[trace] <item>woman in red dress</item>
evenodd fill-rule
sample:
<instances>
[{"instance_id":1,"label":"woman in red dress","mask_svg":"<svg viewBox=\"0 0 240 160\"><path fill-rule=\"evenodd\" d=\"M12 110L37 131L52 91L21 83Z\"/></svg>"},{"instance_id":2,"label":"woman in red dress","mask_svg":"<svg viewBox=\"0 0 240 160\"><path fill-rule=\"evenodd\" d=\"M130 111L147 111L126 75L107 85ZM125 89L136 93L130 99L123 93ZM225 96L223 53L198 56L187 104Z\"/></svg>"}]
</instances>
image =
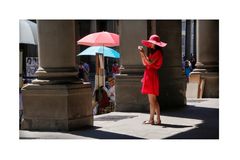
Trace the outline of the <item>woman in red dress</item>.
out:
<instances>
[{"instance_id":1,"label":"woman in red dress","mask_svg":"<svg viewBox=\"0 0 240 160\"><path fill-rule=\"evenodd\" d=\"M160 125L161 124L160 113L160 107L157 98L158 95L159 97L159 92L160 86L159 82L158 69L160 69L162 65L163 60L162 51L162 47L164 47L168 44L159 40L161 39L156 35L152 35L149 39L150 40L142 40L142 44L148 48L150 49L150 54L146 55L142 46L138 46L139 54L140 52L142 62L145 67L144 75L142 81L142 88L141 90L142 94L147 94L150 106L150 117L148 121L144 121L144 124L154 124ZM155 123L154 120L154 116L155 112L157 116L157 122Z\"/></svg>"}]
</instances>

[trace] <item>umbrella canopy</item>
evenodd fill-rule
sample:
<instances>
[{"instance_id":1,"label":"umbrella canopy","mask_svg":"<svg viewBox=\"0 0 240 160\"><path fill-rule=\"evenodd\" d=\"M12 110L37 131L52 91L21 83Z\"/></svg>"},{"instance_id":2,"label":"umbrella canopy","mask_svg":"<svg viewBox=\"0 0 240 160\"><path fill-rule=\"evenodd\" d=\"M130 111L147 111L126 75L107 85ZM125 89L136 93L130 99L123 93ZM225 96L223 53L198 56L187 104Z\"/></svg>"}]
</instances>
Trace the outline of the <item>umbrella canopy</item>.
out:
<instances>
[{"instance_id":1,"label":"umbrella canopy","mask_svg":"<svg viewBox=\"0 0 240 160\"><path fill-rule=\"evenodd\" d=\"M98 32L90 34L77 41L77 43L81 45L94 46L107 46L111 47L115 46L119 46L119 35L116 35L118 34L102 31L104 32Z\"/></svg>"},{"instance_id":2,"label":"umbrella canopy","mask_svg":"<svg viewBox=\"0 0 240 160\"><path fill-rule=\"evenodd\" d=\"M100 46L91 46L93 47L89 47L77 55L77 56L88 55L94 55L95 57L96 53L101 53L106 57L116 58L120 58L120 56L119 52L118 52L115 50L108 47Z\"/></svg>"},{"instance_id":3,"label":"umbrella canopy","mask_svg":"<svg viewBox=\"0 0 240 160\"><path fill-rule=\"evenodd\" d=\"M19 43L23 43L37 45L38 39L37 28L37 24L32 22L28 20L19 20Z\"/></svg>"}]
</instances>

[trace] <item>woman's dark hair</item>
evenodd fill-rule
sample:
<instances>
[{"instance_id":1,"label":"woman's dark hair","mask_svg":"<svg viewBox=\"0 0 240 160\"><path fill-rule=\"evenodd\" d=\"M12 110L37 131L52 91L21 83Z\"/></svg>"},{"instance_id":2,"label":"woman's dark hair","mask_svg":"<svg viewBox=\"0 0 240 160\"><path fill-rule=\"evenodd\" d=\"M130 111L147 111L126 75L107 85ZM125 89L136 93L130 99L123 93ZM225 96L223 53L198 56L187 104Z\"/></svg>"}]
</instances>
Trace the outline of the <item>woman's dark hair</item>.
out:
<instances>
[{"instance_id":1,"label":"woman's dark hair","mask_svg":"<svg viewBox=\"0 0 240 160\"><path fill-rule=\"evenodd\" d=\"M31 58L27 58L27 63L32 63L32 59Z\"/></svg>"},{"instance_id":2,"label":"woman's dark hair","mask_svg":"<svg viewBox=\"0 0 240 160\"><path fill-rule=\"evenodd\" d=\"M157 45L156 44L154 49L150 48L148 48L148 53L150 54L148 55L153 54L158 50L160 50L163 54L163 50L162 47L161 47Z\"/></svg>"}]
</instances>

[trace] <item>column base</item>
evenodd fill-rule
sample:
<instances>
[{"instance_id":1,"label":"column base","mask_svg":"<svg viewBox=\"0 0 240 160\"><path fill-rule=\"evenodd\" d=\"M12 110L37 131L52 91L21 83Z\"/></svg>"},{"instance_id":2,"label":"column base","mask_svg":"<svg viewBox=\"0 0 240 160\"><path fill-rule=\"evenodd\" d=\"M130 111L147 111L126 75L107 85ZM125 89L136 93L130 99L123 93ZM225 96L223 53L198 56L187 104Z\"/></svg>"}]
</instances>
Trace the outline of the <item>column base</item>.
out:
<instances>
[{"instance_id":1,"label":"column base","mask_svg":"<svg viewBox=\"0 0 240 160\"><path fill-rule=\"evenodd\" d=\"M191 77L197 76L201 77L200 78L201 83L203 79L204 83L204 86L199 86L203 88L198 89L201 90L199 91L203 90L202 94L198 97L201 98L219 98L219 68L218 64L211 63L207 64L204 64L200 62L197 62L196 66L197 68L193 70L193 71L190 75L190 83L191 81Z\"/></svg>"},{"instance_id":2,"label":"column base","mask_svg":"<svg viewBox=\"0 0 240 160\"><path fill-rule=\"evenodd\" d=\"M116 78L116 89L115 87L116 93L116 107L115 111L126 112L149 112L149 104L148 100L147 95L142 95L141 92L141 88L142 84L141 82L142 76L136 76L124 74L120 75L117 75Z\"/></svg>"},{"instance_id":3,"label":"column base","mask_svg":"<svg viewBox=\"0 0 240 160\"><path fill-rule=\"evenodd\" d=\"M191 76L193 77L197 75L199 75L201 80L204 80L204 85L202 89L203 89L202 96L199 97L202 98L219 98L219 73L217 72L207 72L205 69L205 72L199 72L199 70L195 70L191 73L190 78L191 80Z\"/></svg>"},{"instance_id":4,"label":"column base","mask_svg":"<svg viewBox=\"0 0 240 160\"><path fill-rule=\"evenodd\" d=\"M29 130L52 131L61 131L76 130L86 126L93 126L93 117L91 101L92 101L91 84L68 84L48 85L30 84L22 89L23 97L23 107L24 119L22 123L22 129Z\"/></svg>"},{"instance_id":5,"label":"column base","mask_svg":"<svg viewBox=\"0 0 240 160\"><path fill-rule=\"evenodd\" d=\"M77 69L78 68L72 67L39 67L35 74L38 78L39 79L55 79L72 78L77 77L78 72Z\"/></svg>"},{"instance_id":6,"label":"column base","mask_svg":"<svg viewBox=\"0 0 240 160\"><path fill-rule=\"evenodd\" d=\"M205 79L205 88L203 92L203 98L219 98L219 73L217 72L207 72L209 73L204 73L204 74L200 76Z\"/></svg>"},{"instance_id":7,"label":"column base","mask_svg":"<svg viewBox=\"0 0 240 160\"><path fill-rule=\"evenodd\" d=\"M182 72L181 67L182 66L170 66L162 68L161 68L159 73L160 79L160 94L158 98L159 103L160 105L160 109L165 110L171 109L175 109L182 108L186 106L186 80Z\"/></svg>"}]
</instances>

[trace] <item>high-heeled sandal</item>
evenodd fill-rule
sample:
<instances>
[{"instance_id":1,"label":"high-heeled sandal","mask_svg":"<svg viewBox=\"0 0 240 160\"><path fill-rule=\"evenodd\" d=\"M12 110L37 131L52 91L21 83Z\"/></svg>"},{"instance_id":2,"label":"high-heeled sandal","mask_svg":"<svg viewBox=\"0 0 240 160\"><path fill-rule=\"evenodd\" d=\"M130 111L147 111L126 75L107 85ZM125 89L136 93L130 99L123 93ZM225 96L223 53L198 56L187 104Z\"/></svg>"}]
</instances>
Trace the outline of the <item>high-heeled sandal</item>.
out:
<instances>
[{"instance_id":1,"label":"high-heeled sandal","mask_svg":"<svg viewBox=\"0 0 240 160\"><path fill-rule=\"evenodd\" d=\"M161 120L158 122L154 123L154 125L161 125Z\"/></svg>"},{"instance_id":2,"label":"high-heeled sandal","mask_svg":"<svg viewBox=\"0 0 240 160\"><path fill-rule=\"evenodd\" d=\"M149 124L154 125L154 121L151 121L147 120L142 123L144 124Z\"/></svg>"}]
</instances>

